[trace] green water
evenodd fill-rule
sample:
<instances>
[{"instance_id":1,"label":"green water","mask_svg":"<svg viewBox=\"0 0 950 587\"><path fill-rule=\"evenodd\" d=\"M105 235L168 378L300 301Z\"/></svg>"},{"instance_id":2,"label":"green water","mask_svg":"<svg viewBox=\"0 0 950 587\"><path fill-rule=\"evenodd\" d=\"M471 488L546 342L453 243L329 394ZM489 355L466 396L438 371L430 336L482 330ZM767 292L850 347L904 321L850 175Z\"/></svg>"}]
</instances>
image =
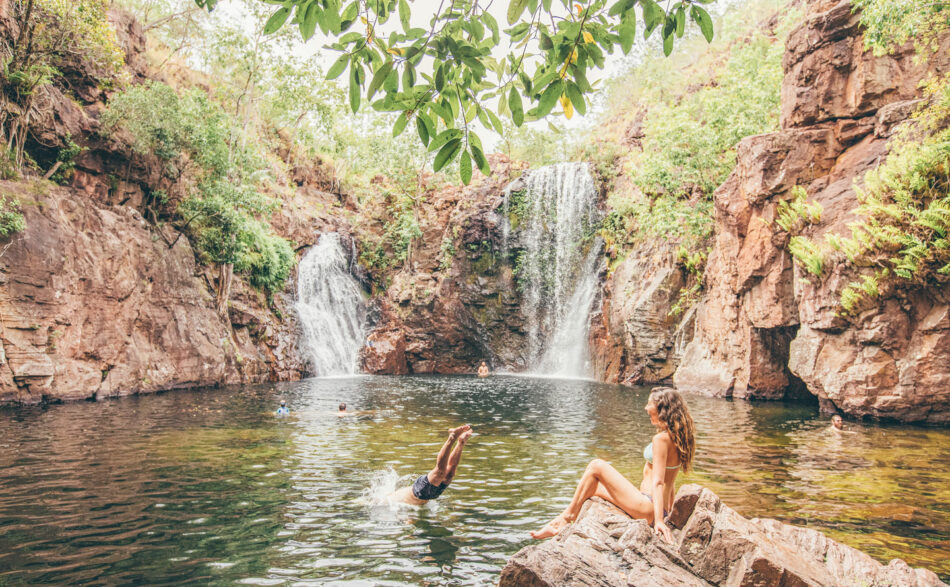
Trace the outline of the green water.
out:
<instances>
[{"instance_id":1,"label":"green water","mask_svg":"<svg viewBox=\"0 0 950 587\"><path fill-rule=\"evenodd\" d=\"M595 456L607 459L638 483L643 463L641 453L653 431L643 410L647 390L576 381L520 378L360 377L127 398L115 401L4 409L0 430L0 583L110 584L360 584L492 585L507 558L529 542L528 534L564 507L586 463ZM834 437L813 406L775 403L752 404L687 396L698 430L696 471L685 479L710 486L726 503L746 516L771 517L816 528L883 561L896 556L950 578L950 431L910 427L853 425L854 434ZM395 509L379 504L378 497L430 469L447 427L470 422L477 434L467 445L456 480L440 499L424 507ZM286 397L295 415L281 420L272 415L278 397ZM365 413L341 419L334 413L340 400Z\"/></svg>"}]
</instances>

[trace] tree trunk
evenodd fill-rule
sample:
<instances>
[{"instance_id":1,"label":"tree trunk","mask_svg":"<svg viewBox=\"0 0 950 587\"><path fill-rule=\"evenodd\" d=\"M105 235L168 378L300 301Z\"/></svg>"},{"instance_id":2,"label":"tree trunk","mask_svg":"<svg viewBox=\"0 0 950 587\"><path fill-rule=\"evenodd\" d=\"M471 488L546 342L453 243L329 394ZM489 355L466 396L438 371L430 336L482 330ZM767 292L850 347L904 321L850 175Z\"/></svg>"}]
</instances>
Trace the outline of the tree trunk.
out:
<instances>
[{"instance_id":1,"label":"tree trunk","mask_svg":"<svg viewBox=\"0 0 950 587\"><path fill-rule=\"evenodd\" d=\"M219 267L218 288L216 304L218 313L223 316L227 316L227 305L229 300L233 271L233 264L221 264Z\"/></svg>"}]
</instances>

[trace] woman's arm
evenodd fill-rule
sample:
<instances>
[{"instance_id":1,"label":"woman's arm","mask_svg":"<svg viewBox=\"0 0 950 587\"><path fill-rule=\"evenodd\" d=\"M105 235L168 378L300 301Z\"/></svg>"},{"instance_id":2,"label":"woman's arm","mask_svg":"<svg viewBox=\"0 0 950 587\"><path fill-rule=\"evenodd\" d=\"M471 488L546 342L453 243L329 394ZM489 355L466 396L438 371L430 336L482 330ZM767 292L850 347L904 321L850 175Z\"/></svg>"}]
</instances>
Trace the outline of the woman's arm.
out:
<instances>
[{"instance_id":1,"label":"woman's arm","mask_svg":"<svg viewBox=\"0 0 950 587\"><path fill-rule=\"evenodd\" d=\"M672 543L672 535L670 530L664 522L665 500L666 493L665 486L666 467L672 443L665 432L655 435L653 442L653 478L652 491L654 510L654 531L668 541Z\"/></svg>"}]
</instances>

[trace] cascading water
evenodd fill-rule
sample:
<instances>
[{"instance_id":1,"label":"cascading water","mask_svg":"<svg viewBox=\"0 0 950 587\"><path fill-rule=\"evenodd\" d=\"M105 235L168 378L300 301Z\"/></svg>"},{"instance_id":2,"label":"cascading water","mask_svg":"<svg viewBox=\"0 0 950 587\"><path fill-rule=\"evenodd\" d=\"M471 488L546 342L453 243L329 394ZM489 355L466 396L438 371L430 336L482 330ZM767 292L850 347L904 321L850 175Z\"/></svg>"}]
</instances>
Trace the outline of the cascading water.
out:
<instances>
[{"instance_id":1,"label":"cascading water","mask_svg":"<svg viewBox=\"0 0 950 587\"><path fill-rule=\"evenodd\" d=\"M525 178L524 190L507 191L505 204L508 217L518 219L512 233L517 232L516 272L523 299L522 307L527 323L527 365L530 372L554 375L582 377L588 376L588 341L589 313L598 289L598 267L602 243L594 235L601 218L597 205L597 190L587 165L582 163L563 163L534 170ZM511 237L506 229L504 247L510 246Z\"/></svg>"},{"instance_id":2,"label":"cascading water","mask_svg":"<svg viewBox=\"0 0 950 587\"><path fill-rule=\"evenodd\" d=\"M299 315L303 336L302 352L306 353L317 376L350 375L358 373L358 361L359 351L364 342L365 328L362 306L363 298L359 284L348 271L347 256L338 233L329 233L321 236L317 244L308 251L298 266L298 285L296 309Z\"/></svg>"}]
</instances>

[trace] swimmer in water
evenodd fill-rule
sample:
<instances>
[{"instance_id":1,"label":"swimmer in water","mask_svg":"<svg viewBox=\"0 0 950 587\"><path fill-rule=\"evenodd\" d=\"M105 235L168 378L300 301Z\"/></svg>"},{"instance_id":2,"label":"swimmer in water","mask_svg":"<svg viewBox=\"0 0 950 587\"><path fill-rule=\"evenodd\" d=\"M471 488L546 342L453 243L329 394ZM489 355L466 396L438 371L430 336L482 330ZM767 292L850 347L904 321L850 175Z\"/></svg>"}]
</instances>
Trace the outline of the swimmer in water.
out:
<instances>
[{"instance_id":1,"label":"swimmer in water","mask_svg":"<svg viewBox=\"0 0 950 587\"><path fill-rule=\"evenodd\" d=\"M280 407L277 409L276 414L278 416L282 416L289 415L289 409L286 405L286 401L282 399L280 402Z\"/></svg>"},{"instance_id":2,"label":"swimmer in water","mask_svg":"<svg viewBox=\"0 0 950 587\"><path fill-rule=\"evenodd\" d=\"M347 407L345 403L340 403L338 409L337 416L339 417L343 417L348 415L347 410L346 412Z\"/></svg>"},{"instance_id":3,"label":"swimmer in water","mask_svg":"<svg viewBox=\"0 0 950 587\"><path fill-rule=\"evenodd\" d=\"M484 378L490 376L490 371L485 361L482 361L479 367L478 366L477 374L479 378Z\"/></svg>"},{"instance_id":4,"label":"swimmer in water","mask_svg":"<svg viewBox=\"0 0 950 587\"><path fill-rule=\"evenodd\" d=\"M438 454L435 468L428 473L417 478L411 487L404 487L390 494L389 499L393 501L406 503L412 505L421 505L430 500L438 498L451 482L456 472L465 444L473 434L470 426L466 424L457 428L448 430L448 437Z\"/></svg>"}]
</instances>

